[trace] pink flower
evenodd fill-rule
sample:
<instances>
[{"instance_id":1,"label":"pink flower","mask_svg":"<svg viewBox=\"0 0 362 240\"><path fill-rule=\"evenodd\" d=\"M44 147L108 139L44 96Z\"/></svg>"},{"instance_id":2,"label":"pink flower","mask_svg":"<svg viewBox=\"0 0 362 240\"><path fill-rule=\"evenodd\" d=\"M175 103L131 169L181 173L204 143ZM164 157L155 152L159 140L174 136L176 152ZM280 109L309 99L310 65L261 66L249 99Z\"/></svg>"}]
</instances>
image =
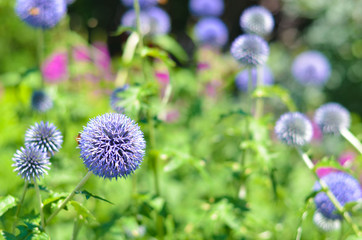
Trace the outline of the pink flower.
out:
<instances>
[{"instance_id":1,"label":"pink flower","mask_svg":"<svg viewBox=\"0 0 362 240\"><path fill-rule=\"evenodd\" d=\"M217 94L219 88L222 84L222 82L218 80L214 80L212 81L207 83L205 87L205 91L206 95L210 97L210 98L214 98L218 95Z\"/></svg>"},{"instance_id":2,"label":"pink flower","mask_svg":"<svg viewBox=\"0 0 362 240\"><path fill-rule=\"evenodd\" d=\"M65 52L59 52L53 54L46 59L43 63L41 68L42 74L44 78L45 81L51 83L56 83L65 80L68 76L68 64L67 53Z\"/></svg>"},{"instance_id":3,"label":"pink flower","mask_svg":"<svg viewBox=\"0 0 362 240\"><path fill-rule=\"evenodd\" d=\"M200 71L209 69L210 67L209 63L205 62L200 62L199 64L198 62L197 69L198 70Z\"/></svg>"},{"instance_id":4,"label":"pink flower","mask_svg":"<svg viewBox=\"0 0 362 240\"><path fill-rule=\"evenodd\" d=\"M318 141L320 141L322 139L323 135L318 125L313 121L312 122L313 131L313 135L312 139Z\"/></svg>"},{"instance_id":5,"label":"pink flower","mask_svg":"<svg viewBox=\"0 0 362 240\"><path fill-rule=\"evenodd\" d=\"M327 175L332 172L335 172L340 171L336 169L331 167L321 167L317 169L316 172L319 178L323 177L323 176Z\"/></svg>"},{"instance_id":6,"label":"pink flower","mask_svg":"<svg viewBox=\"0 0 362 240\"><path fill-rule=\"evenodd\" d=\"M356 153L352 152L345 152L341 154L338 160L339 163L343 166L345 166L351 164L356 157Z\"/></svg>"},{"instance_id":7,"label":"pink flower","mask_svg":"<svg viewBox=\"0 0 362 240\"><path fill-rule=\"evenodd\" d=\"M73 49L73 56L74 60L79 61L91 61L90 53L88 47L86 46L75 46Z\"/></svg>"},{"instance_id":8,"label":"pink flower","mask_svg":"<svg viewBox=\"0 0 362 240\"><path fill-rule=\"evenodd\" d=\"M165 94L168 83L169 85L170 80L169 73L167 72L155 72L155 76L159 83L161 88L160 93L161 91L161 98L163 98Z\"/></svg>"}]
</instances>

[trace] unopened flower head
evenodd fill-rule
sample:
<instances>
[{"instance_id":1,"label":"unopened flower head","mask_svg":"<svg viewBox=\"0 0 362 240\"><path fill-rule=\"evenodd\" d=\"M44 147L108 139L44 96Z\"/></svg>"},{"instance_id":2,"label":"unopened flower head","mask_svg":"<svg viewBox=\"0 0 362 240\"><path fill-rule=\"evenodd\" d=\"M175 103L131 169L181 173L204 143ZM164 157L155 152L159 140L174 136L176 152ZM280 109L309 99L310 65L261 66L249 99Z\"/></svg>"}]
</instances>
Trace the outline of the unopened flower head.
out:
<instances>
[{"instance_id":1,"label":"unopened flower head","mask_svg":"<svg viewBox=\"0 0 362 240\"><path fill-rule=\"evenodd\" d=\"M123 26L137 28L137 26L136 15L135 10L131 9L132 10L129 10L122 16L121 23ZM140 14L140 23L141 33L144 35L149 34L151 31L151 19L145 11L141 11Z\"/></svg>"},{"instance_id":2,"label":"unopened flower head","mask_svg":"<svg viewBox=\"0 0 362 240\"><path fill-rule=\"evenodd\" d=\"M44 152L37 148L33 146L28 146L24 148L22 146L19 151L17 150L12 160L15 162L12 165L18 173L22 178L29 182L36 178L40 179L45 174L47 174L47 169L48 171L51 164L49 161L49 156Z\"/></svg>"},{"instance_id":3,"label":"unopened flower head","mask_svg":"<svg viewBox=\"0 0 362 240\"><path fill-rule=\"evenodd\" d=\"M263 36L267 35L271 33L274 27L274 20L272 15L270 11L265 8L261 6L253 6L248 8L242 13L242 14L240 18L240 23L241 27L245 32L258 35Z\"/></svg>"},{"instance_id":4,"label":"unopened flower head","mask_svg":"<svg viewBox=\"0 0 362 240\"><path fill-rule=\"evenodd\" d=\"M208 17L200 20L195 26L194 30L196 38L202 45L209 45L217 47L222 47L227 43L228 39L228 30L226 26L220 19L213 17Z\"/></svg>"},{"instance_id":5,"label":"unopened flower head","mask_svg":"<svg viewBox=\"0 0 362 240\"><path fill-rule=\"evenodd\" d=\"M348 129L350 125L350 115L348 110L341 105L337 103L328 103L321 106L321 107L316 110L314 119L324 134L339 134L340 130L344 129Z\"/></svg>"},{"instance_id":6,"label":"unopened flower head","mask_svg":"<svg viewBox=\"0 0 362 240\"><path fill-rule=\"evenodd\" d=\"M150 20L150 24L151 28L150 33L154 35L165 34L166 34L170 31L171 27L170 18L167 12L166 12L162 9L158 7L154 7L147 9L146 14L149 16Z\"/></svg>"},{"instance_id":7,"label":"unopened flower head","mask_svg":"<svg viewBox=\"0 0 362 240\"><path fill-rule=\"evenodd\" d=\"M53 155L60 150L63 140L61 133L53 123L45 122L41 121L40 123L36 123L27 130L25 136L25 145L28 147L33 146L37 148L46 153Z\"/></svg>"},{"instance_id":8,"label":"unopened flower head","mask_svg":"<svg viewBox=\"0 0 362 240\"><path fill-rule=\"evenodd\" d=\"M157 0L139 0L140 9L141 8L143 9L147 8L157 5ZM134 0L122 0L123 5L129 8L133 8L134 6Z\"/></svg>"},{"instance_id":9,"label":"unopened flower head","mask_svg":"<svg viewBox=\"0 0 362 240\"><path fill-rule=\"evenodd\" d=\"M282 115L277 122L275 128L275 132L279 140L288 145L293 146L302 146L310 142L312 138L313 133L312 124L305 115L298 112L290 112Z\"/></svg>"},{"instance_id":10,"label":"unopened flower head","mask_svg":"<svg viewBox=\"0 0 362 240\"><path fill-rule=\"evenodd\" d=\"M253 67L264 64L268 58L269 54L269 48L267 42L259 36L250 34L245 34L236 38L233 42L231 46L231 53L234 58L241 64L249 67Z\"/></svg>"},{"instance_id":11,"label":"unopened flower head","mask_svg":"<svg viewBox=\"0 0 362 240\"><path fill-rule=\"evenodd\" d=\"M321 178L328 186L331 191L341 205L342 206L349 202L362 201L362 193L360 185L358 181L352 176L346 173L342 172L333 172ZM338 219L342 219L342 216L338 213L336 208L329 198L324 192L320 192L315 196L314 201L316 205L317 211L322 214L325 218L333 220ZM317 181L314 186L314 191L319 191L321 188L320 184Z\"/></svg>"},{"instance_id":12,"label":"unopened flower head","mask_svg":"<svg viewBox=\"0 0 362 240\"><path fill-rule=\"evenodd\" d=\"M208 16L219 16L223 13L224 9L224 4L223 0L190 0L189 5L190 10L193 15L198 16L203 16L201 17Z\"/></svg>"},{"instance_id":13,"label":"unopened flower head","mask_svg":"<svg viewBox=\"0 0 362 240\"><path fill-rule=\"evenodd\" d=\"M144 150L146 146L143 134L138 125L132 120L123 114L113 113L108 113L91 119L84 128L79 141L80 154L86 167L96 175L105 178L111 179L121 177L126 177L137 169L141 163L145 152Z\"/></svg>"},{"instance_id":14,"label":"unopened flower head","mask_svg":"<svg viewBox=\"0 0 362 240\"><path fill-rule=\"evenodd\" d=\"M32 26L36 28L41 28L46 29L54 27L63 17L66 13L66 0L17 0L16 3L15 10L17 14L23 21Z\"/></svg>"},{"instance_id":15,"label":"unopened flower head","mask_svg":"<svg viewBox=\"0 0 362 240\"><path fill-rule=\"evenodd\" d=\"M52 108L53 106L53 102L49 95L47 94L43 91L34 91L31 98L31 105L34 110L41 112L45 112Z\"/></svg>"},{"instance_id":16,"label":"unopened flower head","mask_svg":"<svg viewBox=\"0 0 362 240\"><path fill-rule=\"evenodd\" d=\"M239 90L245 92L248 90L249 80L249 74L248 69L247 69L238 73L235 80L236 85ZM263 82L262 80L263 85L271 85L275 82L274 81L273 75L270 69L265 65L263 66L262 67L262 74ZM255 87L257 82L257 69L252 67L251 71L252 83L252 87Z\"/></svg>"},{"instance_id":17,"label":"unopened flower head","mask_svg":"<svg viewBox=\"0 0 362 240\"><path fill-rule=\"evenodd\" d=\"M116 88L112 93L110 99L110 104L113 110L119 113L123 113L124 111L125 110L123 104L122 106L122 102L123 98L119 96L122 92L126 91L129 87L129 85L127 84L122 87L118 88Z\"/></svg>"},{"instance_id":18,"label":"unopened flower head","mask_svg":"<svg viewBox=\"0 0 362 240\"><path fill-rule=\"evenodd\" d=\"M308 85L321 86L325 84L328 80L330 76L331 72L331 67L329 62L327 58L321 53L317 51L307 51L298 55L294 61L292 67L292 73L295 79L300 83L304 85Z\"/></svg>"}]
</instances>

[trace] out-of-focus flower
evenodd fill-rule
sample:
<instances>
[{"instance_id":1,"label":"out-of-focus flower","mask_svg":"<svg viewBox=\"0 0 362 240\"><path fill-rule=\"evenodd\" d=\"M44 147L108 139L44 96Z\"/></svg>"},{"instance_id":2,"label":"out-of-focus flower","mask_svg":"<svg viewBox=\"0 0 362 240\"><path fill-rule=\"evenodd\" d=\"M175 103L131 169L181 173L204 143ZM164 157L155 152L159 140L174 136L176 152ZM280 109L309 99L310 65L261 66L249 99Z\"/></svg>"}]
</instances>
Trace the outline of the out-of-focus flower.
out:
<instances>
[{"instance_id":1,"label":"out-of-focus flower","mask_svg":"<svg viewBox=\"0 0 362 240\"><path fill-rule=\"evenodd\" d=\"M316 174L317 174L319 178L321 178L333 172L336 172L340 170L330 167L321 167L316 170Z\"/></svg>"},{"instance_id":2,"label":"out-of-focus flower","mask_svg":"<svg viewBox=\"0 0 362 240\"><path fill-rule=\"evenodd\" d=\"M209 82L208 82L205 87L205 93L208 97L213 98L215 98L217 96L218 90L222 85L222 82L219 80L213 80Z\"/></svg>"},{"instance_id":3,"label":"out-of-focus flower","mask_svg":"<svg viewBox=\"0 0 362 240\"><path fill-rule=\"evenodd\" d=\"M201 71L206 70L210 68L210 64L206 62L201 62L197 64L197 70Z\"/></svg>"},{"instance_id":4,"label":"out-of-focus flower","mask_svg":"<svg viewBox=\"0 0 362 240\"><path fill-rule=\"evenodd\" d=\"M25 148L21 147L20 150L17 150L12 160L15 162L11 165L16 168L14 171L18 172L18 176L19 175L25 180L29 182L37 178L40 179L45 174L47 174L47 170L49 170L51 164L49 160L49 156L44 152L37 148L33 146L29 146Z\"/></svg>"},{"instance_id":5,"label":"out-of-focus flower","mask_svg":"<svg viewBox=\"0 0 362 240\"><path fill-rule=\"evenodd\" d=\"M345 152L343 153L339 156L338 161L342 166L347 166L351 164L355 159L357 155L355 154L357 153L351 152Z\"/></svg>"},{"instance_id":6,"label":"out-of-focus flower","mask_svg":"<svg viewBox=\"0 0 362 240\"><path fill-rule=\"evenodd\" d=\"M45 81L51 83L56 83L65 80L68 76L68 64L67 53L63 52L57 52L48 57L44 62L41 69Z\"/></svg>"},{"instance_id":7,"label":"out-of-focus flower","mask_svg":"<svg viewBox=\"0 0 362 240\"><path fill-rule=\"evenodd\" d=\"M304 85L309 85L320 86L325 84L329 78L331 73L331 67L329 62L327 58L321 53L317 51L307 51L298 55L295 59L292 66L292 73L295 79L300 83Z\"/></svg>"},{"instance_id":8,"label":"out-of-focus flower","mask_svg":"<svg viewBox=\"0 0 362 240\"><path fill-rule=\"evenodd\" d=\"M200 44L205 45L210 45L216 47L221 47L225 45L227 43L228 39L228 30L226 26L220 19L212 17L208 17L200 20L195 26L194 30L196 38Z\"/></svg>"},{"instance_id":9,"label":"out-of-focus flower","mask_svg":"<svg viewBox=\"0 0 362 240\"><path fill-rule=\"evenodd\" d=\"M166 34L170 31L171 27L170 18L167 12L166 12L162 9L158 7L153 7L146 10L146 14L149 16L150 20L150 24L151 26L150 33L154 35Z\"/></svg>"},{"instance_id":10,"label":"out-of-focus flower","mask_svg":"<svg viewBox=\"0 0 362 240\"><path fill-rule=\"evenodd\" d=\"M25 22L31 26L37 28L41 28L46 29L54 27L63 17L66 13L66 4L65 0L17 0L16 3L15 10L18 16Z\"/></svg>"},{"instance_id":11,"label":"out-of-focus flower","mask_svg":"<svg viewBox=\"0 0 362 240\"><path fill-rule=\"evenodd\" d=\"M236 85L239 90L244 92L248 91L249 78L249 74L247 69L238 73L235 80ZM265 65L261 68L263 68L262 72L263 82L262 80L263 85L271 85L275 82L274 81L273 75L269 68ZM256 86L257 82L257 69L252 67L251 72L252 81L252 85L253 89Z\"/></svg>"},{"instance_id":12,"label":"out-of-focus flower","mask_svg":"<svg viewBox=\"0 0 362 240\"><path fill-rule=\"evenodd\" d=\"M255 34L260 36L264 36L270 34L272 31L274 27L274 20L272 15L270 11L265 8L261 6L254 6L247 8L242 14L240 18L240 25L243 30L248 33Z\"/></svg>"},{"instance_id":13,"label":"out-of-focus flower","mask_svg":"<svg viewBox=\"0 0 362 240\"><path fill-rule=\"evenodd\" d=\"M224 9L224 4L223 0L190 0L189 5L190 10L193 15L198 16L219 16L223 13Z\"/></svg>"},{"instance_id":14,"label":"out-of-focus flower","mask_svg":"<svg viewBox=\"0 0 362 240\"><path fill-rule=\"evenodd\" d=\"M121 93L125 91L129 88L129 85L127 84L122 87L118 88L116 88L112 93L110 99L110 104L113 110L117 112L118 113L123 113L125 109L124 110L124 106L121 105L122 100L124 100L123 98L119 96L120 94Z\"/></svg>"},{"instance_id":15,"label":"out-of-focus flower","mask_svg":"<svg viewBox=\"0 0 362 240\"><path fill-rule=\"evenodd\" d=\"M138 28L137 27L136 15L135 10L131 9L132 10L128 10L122 17L121 21L121 25L128 27ZM144 11L141 11L140 14L140 21L141 33L144 35L146 35L150 33L151 29L151 19L149 15Z\"/></svg>"},{"instance_id":16,"label":"out-of-focus flower","mask_svg":"<svg viewBox=\"0 0 362 240\"><path fill-rule=\"evenodd\" d=\"M231 51L230 49L232 55L237 61L243 65L250 67L254 67L258 65L263 65L266 61L269 55L269 48L267 42L259 36L250 34L245 34L236 38L233 42L231 46Z\"/></svg>"},{"instance_id":17,"label":"out-of-focus flower","mask_svg":"<svg viewBox=\"0 0 362 240\"><path fill-rule=\"evenodd\" d=\"M142 9L151 7L157 5L158 0L139 0L139 4ZM123 5L129 8L133 8L134 6L134 0L122 0Z\"/></svg>"},{"instance_id":18,"label":"out-of-focus flower","mask_svg":"<svg viewBox=\"0 0 362 240\"><path fill-rule=\"evenodd\" d=\"M79 141L80 154L86 167L97 176L111 179L121 177L125 178L139 167L142 161L146 144L142 132L136 123L125 115L116 113L106 113L90 120L84 128Z\"/></svg>"},{"instance_id":19,"label":"out-of-focus flower","mask_svg":"<svg viewBox=\"0 0 362 240\"><path fill-rule=\"evenodd\" d=\"M27 130L25 136L25 145L28 147L33 146L37 148L46 153L53 155L60 150L63 140L61 133L53 123L45 122L41 121L40 123L36 123Z\"/></svg>"},{"instance_id":20,"label":"out-of-focus flower","mask_svg":"<svg viewBox=\"0 0 362 240\"><path fill-rule=\"evenodd\" d=\"M34 91L31 98L31 104L32 108L40 112L45 112L52 108L53 106L53 102L49 95L47 94L43 91Z\"/></svg>"},{"instance_id":21,"label":"out-of-focus flower","mask_svg":"<svg viewBox=\"0 0 362 240\"><path fill-rule=\"evenodd\" d=\"M324 134L339 134L340 130L344 129L348 129L350 125L350 115L348 110L346 109L341 105L337 103L328 103L323 105L316 110L314 119L316 123L317 123Z\"/></svg>"},{"instance_id":22,"label":"out-of-focus flower","mask_svg":"<svg viewBox=\"0 0 362 240\"><path fill-rule=\"evenodd\" d=\"M312 138L313 132L311 123L305 115L301 113L297 112L290 112L282 115L277 122L275 128L275 132L279 140L288 145L293 146L302 146L310 142Z\"/></svg>"}]
</instances>

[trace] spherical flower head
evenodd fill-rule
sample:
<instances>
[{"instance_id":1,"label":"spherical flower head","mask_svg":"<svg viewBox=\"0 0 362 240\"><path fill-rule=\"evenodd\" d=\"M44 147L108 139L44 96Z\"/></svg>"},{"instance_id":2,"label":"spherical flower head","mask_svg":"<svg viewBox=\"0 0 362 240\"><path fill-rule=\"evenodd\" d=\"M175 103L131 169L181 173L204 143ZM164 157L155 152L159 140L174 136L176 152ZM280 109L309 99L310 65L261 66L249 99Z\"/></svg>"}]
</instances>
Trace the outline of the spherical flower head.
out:
<instances>
[{"instance_id":1,"label":"spherical flower head","mask_svg":"<svg viewBox=\"0 0 362 240\"><path fill-rule=\"evenodd\" d=\"M144 154L144 150L146 146L143 134L138 125L132 120L123 114L113 113L106 113L90 120L84 128L79 141L80 154L86 167L96 175L101 177L110 179L115 178L122 177L126 178L130 174L134 172L141 164Z\"/></svg>"},{"instance_id":2,"label":"spherical flower head","mask_svg":"<svg viewBox=\"0 0 362 240\"><path fill-rule=\"evenodd\" d=\"M51 164L49 160L49 156L44 152L37 148L33 146L28 146L24 148L22 147L18 150L17 150L13 158L14 163L12 165L18 173L22 178L29 182L36 178L40 179L45 174L47 174L47 170L50 170L49 165Z\"/></svg>"},{"instance_id":3,"label":"spherical flower head","mask_svg":"<svg viewBox=\"0 0 362 240\"><path fill-rule=\"evenodd\" d=\"M249 74L247 69L238 73L235 80L236 85L239 90L244 92L248 91L249 79ZM263 77L262 84L266 86L271 85L275 82L274 81L273 75L270 69L265 65L264 64L262 71L262 79ZM252 81L252 85L253 89L256 85L257 83L257 69L252 67L251 71Z\"/></svg>"},{"instance_id":4,"label":"spherical flower head","mask_svg":"<svg viewBox=\"0 0 362 240\"><path fill-rule=\"evenodd\" d=\"M224 4L223 0L190 0L189 5L190 10L193 15L198 16L219 16L223 13L224 9Z\"/></svg>"},{"instance_id":5,"label":"spherical flower head","mask_svg":"<svg viewBox=\"0 0 362 240\"><path fill-rule=\"evenodd\" d=\"M53 123L45 122L41 121L40 123L36 123L27 130L25 136L25 145L28 147L33 146L50 155L54 155L54 153L59 151L63 142L63 138L60 131L56 127Z\"/></svg>"},{"instance_id":6,"label":"spherical flower head","mask_svg":"<svg viewBox=\"0 0 362 240\"><path fill-rule=\"evenodd\" d=\"M269 48L267 42L259 36L250 34L243 34L234 40L231 46L231 53L234 58L240 63L248 67L254 67L258 65L263 65L268 58L269 54Z\"/></svg>"},{"instance_id":7,"label":"spherical flower head","mask_svg":"<svg viewBox=\"0 0 362 240\"><path fill-rule=\"evenodd\" d=\"M326 217L321 213L319 211L315 211L313 218L313 221L316 226L323 231L327 232L336 230L340 229L341 225L341 219L330 219Z\"/></svg>"},{"instance_id":8,"label":"spherical flower head","mask_svg":"<svg viewBox=\"0 0 362 240\"><path fill-rule=\"evenodd\" d=\"M17 0L16 3L15 10L17 14L22 20L28 24L33 27L38 28L48 29L54 27L63 17L66 13L66 0Z\"/></svg>"},{"instance_id":9,"label":"spherical flower head","mask_svg":"<svg viewBox=\"0 0 362 240\"><path fill-rule=\"evenodd\" d=\"M47 94L43 91L34 91L31 98L31 104L32 108L40 112L45 112L52 108L53 106L53 102L49 95Z\"/></svg>"},{"instance_id":10,"label":"spherical flower head","mask_svg":"<svg viewBox=\"0 0 362 240\"><path fill-rule=\"evenodd\" d=\"M350 125L350 115L347 109L345 108L341 105L337 103L327 103L318 108L315 113L314 119L324 134L339 134L340 130L344 129L348 129Z\"/></svg>"},{"instance_id":11,"label":"spherical flower head","mask_svg":"<svg viewBox=\"0 0 362 240\"><path fill-rule=\"evenodd\" d=\"M333 172L321 178L328 186L331 191L341 205L342 206L349 202L360 201L362 200L362 193L361 188L357 180L352 176L346 173L342 172ZM334 205L329 198L324 192L320 192L315 196L314 201L318 212L328 219L342 219L342 217L337 211ZM320 184L317 181L314 186L314 191L319 191L321 188Z\"/></svg>"},{"instance_id":12,"label":"spherical flower head","mask_svg":"<svg viewBox=\"0 0 362 240\"><path fill-rule=\"evenodd\" d=\"M290 112L282 115L277 122L275 128L275 132L279 140L288 145L293 146L302 146L306 144L311 141L313 133L312 124L304 114L297 112Z\"/></svg>"},{"instance_id":13,"label":"spherical flower head","mask_svg":"<svg viewBox=\"0 0 362 240\"><path fill-rule=\"evenodd\" d=\"M143 9L147 8L157 5L157 0L139 0L140 9L141 8ZM129 8L133 8L134 6L134 0L122 0L123 5Z\"/></svg>"},{"instance_id":14,"label":"spherical flower head","mask_svg":"<svg viewBox=\"0 0 362 240\"><path fill-rule=\"evenodd\" d=\"M47 82L52 83L56 83L62 81L66 79L68 75L68 69L67 64L68 66L67 53L65 52L57 52L48 57L42 65L42 75L44 76L44 80Z\"/></svg>"},{"instance_id":15,"label":"spherical flower head","mask_svg":"<svg viewBox=\"0 0 362 240\"><path fill-rule=\"evenodd\" d=\"M329 62L327 58L321 53L317 51L307 51L298 55L294 61L292 67L292 73L295 79L300 83L304 85L308 85L321 86L325 84L329 78L331 73L331 67Z\"/></svg>"},{"instance_id":16,"label":"spherical flower head","mask_svg":"<svg viewBox=\"0 0 362 240\"><path fill-rule=\"evenodd\" d=\"M171 27L170 18L167 12L166 12L162 9L158 7L153 7L146 10L146 14L149 16L150 20L150 26L151 28L150 33L154 35L157 35L166 34L170 31Z\"/></svg>"},{"instance_id":17,"label":"spherical flower head","mask_svg":"<svg viewBox=\"0 0 362 240\"><path fill-rule=\"evenodd\" d=\"M208 17L200 20L195 26L194 30L196 38L200 44L205 45L210 45L216 47L222 47L227 43L228 39L228 30L226 26L220 19L213 17Z\"/></svg>"},{"instance_id":18,"label":"spherical flower head","mask_svg":"<svg viewBox=\"0 0 362 240\"><path fill-rule=\"evenodd\" d=\"M137 27L136 14L134 10L132 9L130 10L128 10L122 17L121 21L121 25L128 27L138 28ZM141 11L140 14L140 19L141 33L144 35L149 34L151 30L151 20L147 13L145 11Z\"/></svg>"},{"instance_id":19,"label":"spherical flower head","mask_svg":"<svg viewBox=\"0 0 362 240\"><path fill-rule=\"evenodd\" d=\"M110 102L111 108L115 111L119 113L123 113L125 109L123 108L125 107L121 105L121 103L123 99L120 95L119 97L120 94L129 88L129 85L127 84L123 86L124 87L117 88L113 91L110 98Z\"/></svg>"},{"instance_id":20,"label":"spherical flower head","mask_svg":"<svg viewBox=\"0 0 362 240\"><path fill-rule=\"evenodd\" d=\"M240 23L241 27L245 32L258 35L263 36L267 35L271 33L274 27L274 20L272 15L270 11L265 8L261 6L253 6L248 8L242 13L242 14L240 18Z\"/></svg>"}]
</instances>

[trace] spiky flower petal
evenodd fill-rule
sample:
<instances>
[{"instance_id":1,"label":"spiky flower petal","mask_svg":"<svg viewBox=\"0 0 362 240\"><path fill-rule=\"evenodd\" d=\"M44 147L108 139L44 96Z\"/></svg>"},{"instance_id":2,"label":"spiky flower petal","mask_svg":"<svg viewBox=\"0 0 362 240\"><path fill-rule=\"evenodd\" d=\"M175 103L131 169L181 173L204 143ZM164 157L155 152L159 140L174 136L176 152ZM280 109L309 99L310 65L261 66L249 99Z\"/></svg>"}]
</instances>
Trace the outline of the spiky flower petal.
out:
<instances>
[{"instance_id":1,"label":"spiky flower petal","mask_svg":"<svg viewBox=\"0 0 362 240\"><path fill-rule=\"evenodd\" d=\"M311 141L313 135L313 131L312 124L304 114L297 112L290 113L286 113L281 116L277 122L275 128L275 132L280 141L288 145L293 146L302 146L306 144Z\"/></svg>"},{"instance_id":2,"label":"spiky flower petal","mask_svg":"<svg viewBox=\"0 0 362 240\"><path fill-rule=\"evenodd\" d=\"M316 110L314 119L324 134L339 134L340 130L344 129L348 129L350 125L350 115L348 110L341 105L337 103L328 103L323 105Z\"/></svg>"},{"instance_id":3,"label":"spiky flower petal","mask_svg":"<svg viewBox=\"0 0 362 240\"><path fill-rule=\"evenodd\" d=\"M266 61L269 55L269 48L267 42L259 36L250 34L245 34L236 38L233 42L231 46L231 53L234 58L239 62L244 65L250 67L254 67L258 65L263 65Z\"/></svg>"},{"instance_id":4,"label":"spiky flower petal","mask_svg":"<svg viewBox=\"0 0 362 240\"><path fill-rule=\"evenodd\" d=\"M111 178L125 177L134 172L141 164L144 154L144 150L146 146L142 131L136 123L125 115L116 113L106 113L90 120L84 128L79 141L80 154L86 167L96 175L105 178L113 179Z\"/></svg>"},{"instance_id":5,"label":"spiky flower petal","mask_svg":"<svg viewBox=\"0 0 362 240\"><path fill-rule=\"evenodd\" d=\"M316 226L322 230L327 232L336 230L340 229L341 225L341 220L339 219L331 219L326 217L321 213L317 210L314 214L313 217L313 221Z\"/></svg>"},{"instance_id":6,"label":"spiky flower petal","mask_svg":"<svg viewBox=\"0 0 362 240\"><path fill-rule=\"evenodd\" d=\"M253 6L248 8L242 13L242 14L240 18L240 23L241 27L245 32L258 35L260 36L264 36L271 33L274 27L274 20L272 15L270 11L265 8L261 6Z\"/></svg>"},{"instance_id":7,"label":"spiky flower petal","mask_svg":"<svg viewBox=\"0 0 362 240\"><path fill-rule=\"evenodd\" d=\"M198 16L219 16L223 13L224 9L224 4L223 0L190 0L189 5L190 10L193 15Z\"/></svg>"},{"instance_id":8,"label":"spiky flower petal","mask_svg":"<svg viewBox=\"0 0 362 240\"><path fill-rule=\"evenodd\" d=\"M40 123L36 123L27 130L25 136L25 145L28 146L33 146L48 154L52 155L56 152L58 152L61 147L63 140L61 133L53 123L45 122L45 124L42 120Z\"/></svg>"},{"instance_id":9,"label":"spiky flower petal","mask_svg":"<svg viewBox=\"0 0 362 240\"><path fill-rule=\"evenodd\" d=\"M124 87L116 88L112 93L110 99L110 104L113 110L119 113L123 113L125 109L123 108L125 107L121 105L123 98L119 96L122 92L126 91L129 87L129 85L127 84L123 86Z\"/></svg>"},{"instance_id":10,"label":"spiky flower petal","mask_svg":"<svg viewBox=\"0 0 362 240\"><path fill-rule=\"evenodd\" d=\"M242 91L246 92L248 90L249 78L249 74L247 69L238 73L235 80L236 85L239 90ZM262 72L263 82L262 80L263 85L271 85L275 82L274 81L273 75L270 69L265 65L261 68L263 68ZM256 87L257 77L257 69L252 67L251 71L252 83L252 87Z\"/></svg>"},{"instance_id":11,"label":"spiky flower petal","mask_svg":"<svg viewBox=\"0 0 362 240\"><path fill-rule=\"evenodd\" d=\"M52 108L53 106L53 102L49 95L47 94L43 91L34 91L31 98L31 104L32 108L40 112L45 112Z\"/></svg>"},{"instance_id":12,"label":"spiky flower petal","mask_svg":"<svg viewBox=\"0 0 362 240\"><path fill-rule=\"evenodd\" d=\"M49 156L44 152L37 148L33 146L28 146L25 148L21 147L20 150L17 150L12 160L15 162L12 165L21 177L30 183L35 177L39 179L45 174L47 174L47 169L48 171L51 164L49 161Z\"/></svg>"},{"instance_id":13,"label":"spiky flower petal","mask_svg":"<svg viewBox=\"0 0 362 240\"><path fill-rule=\"evenodd\" d=\"M221 47L225 45L228 40L228 30L226 26L220 19L213 17L202 18L195 26L195 30L194 28L196 39L203 45L211 45L217 47Z\"/></svg>"}]
</instances>

